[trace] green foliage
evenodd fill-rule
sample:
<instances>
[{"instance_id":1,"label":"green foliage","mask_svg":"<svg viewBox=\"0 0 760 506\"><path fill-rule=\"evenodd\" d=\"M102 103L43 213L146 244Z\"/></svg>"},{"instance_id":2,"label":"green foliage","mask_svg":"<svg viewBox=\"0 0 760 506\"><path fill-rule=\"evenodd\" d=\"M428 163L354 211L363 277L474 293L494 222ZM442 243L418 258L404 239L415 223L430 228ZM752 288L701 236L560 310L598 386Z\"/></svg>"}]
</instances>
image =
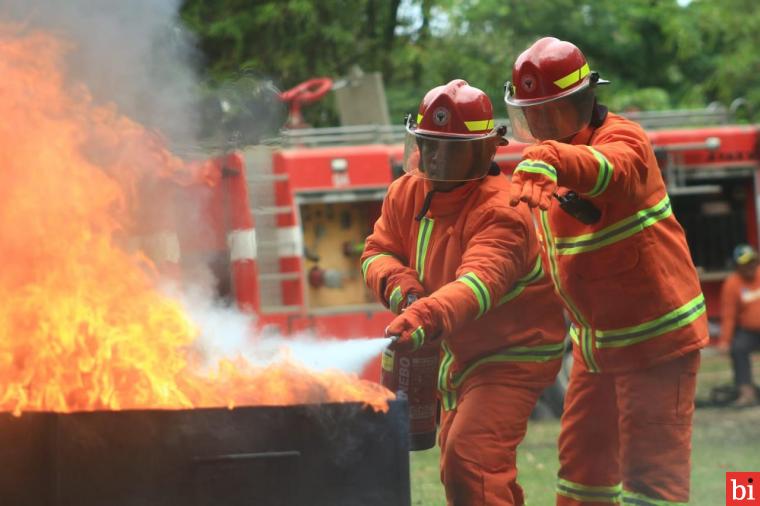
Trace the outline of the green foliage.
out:
<instances>
[{"instance_id":1,"label":"green foliage","mask_svg":"<svg viewBox=\"0 0 760 506\"><path fill-rule=\"evenodd\" d=\"M670 108L670 98L668 94L664 89L655 87L650 88L632 89L628 88L613 94L603 102L613 110L618 111L660 110Z\"/></svg>"},{"instance_id":2,"label":"green foliage","mask_svg":"<svg viewBox=\"0 0 760 506\"><path fill-rule=\"evenodd\" d=\"M319 1L303 0L256 1L246 0L187 0L182 9L183 20L199 35L201 48L206 56L208 70L215 80L220 82L234 77L242 70L261 79L271 79L282 89L287 89L309 78L320 76L338 77L346 74L351 66L358 63L364 70L382 70L387 77L391 75L389 63L394 43L393 31L397 25L396 15L398 1L367 0L359 1L323 0ZM329 102L316 107L311 107L306 111L308 120L316 124L336 121Z\"/></svg>"},{"instance_id":3,"label":"green foliage","mask_svg":"<svg viewBox=\"0 0 760 506\"><path fill-rule=\"evenodd\" d=\"M585 53L593 68L613 82L601 96L613 109L662 109L684 107L703 107L716 100L728 105L736 97L745 97L750 105L760 103L760 61L756 53L760 43L760 3L750 0L679 0L578 1L574 0L345 0L185 0L182 14L186 23L198 34L211 77L220 82L241 71L272 80L283 90L313 76L343 77L354 64L365 71L383 71L392 119L414 110L424 93L432 87L461 76L488 93L499 112L502 102L504 81L510 77L512 62L528 45L541 36L550 35L576 43ZM334 123L337 119L329 100L306 109L307 119L316 124Z\"/></svg>"},{"instance_id":4,"label":"green foliage","mask_svg":"<svg viewBox=\"0 0 760 506\"><path fill-rule=\"evenodd\" d=\"M702 62L702 72L690 72L689 76L694 84L702 88L708 100L717 100L727 103L738 97L745 97L753 110L760 102L760 59L758 59L758 49L760 45L760 4L749 0L726 0L722 2L700 1L689 5L689 11L703 39L692 57L693 60Z\"/></svg>"}]
</instances>

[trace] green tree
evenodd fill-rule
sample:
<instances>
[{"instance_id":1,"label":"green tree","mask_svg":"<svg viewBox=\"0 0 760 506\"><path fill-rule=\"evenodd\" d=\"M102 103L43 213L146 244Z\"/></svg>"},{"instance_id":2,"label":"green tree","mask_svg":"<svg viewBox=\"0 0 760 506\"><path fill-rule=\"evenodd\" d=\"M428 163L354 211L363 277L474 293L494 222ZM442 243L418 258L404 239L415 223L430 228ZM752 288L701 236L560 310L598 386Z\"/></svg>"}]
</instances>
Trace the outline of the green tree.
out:
<instances>
[{"instance_id":1,"label":"green tree","mask_svg":"<svg viewBox=\"0 0 760 506\"><path fill-rule=\"evenodd\" d=\"M388 77L392 76L391 58L394 51L395 33L399 0L384 1L376 0L345 1L335 0L312 1L308 0L263 1L237 0L187 0L182 9L183 20L198 34L211 76L218 82L237 76L240 71L265 79L271 79L282 89L287 89L311 77L323 76L334 77L345 75L353 64L358 64L365 70L381 70ZM318 123L322 117L334 121L329 102L325 106L309 109L309 119Z\"/></svg>"},{"instance_id":2,"label":"green tree","mask_svg":"<svg viewBox=\"0 0 760 506\"><path fill-rule=\"evenodd\" d=\"M750 0L726 0L721 2L696 1L689 4L687 10L689 15L681 20L691 22L691 27L685 27L680 33L682 37L687 39L681 46L684 56L684 71L687 75L688 87L699 92L697 99L706 102L716 100L726 104L737 98L746 98L756 118L760 103L760 59L758 53L760 46L760 4Z\"/></svg>"},{"instance_id":3,"label":"green tree","mask_svg":"<svg viewBox=\"0 0 760 506\"><path fill-rule=\"evenodd\" d=\"M742 95L752 104L760 102L760 61L755 54L760 44L760 6L752 0L693 0L631 0L625 1L525 0L284 0L280 1L220 0L186 0L182 17L198 35L210 73L218 82L242 70L273 79L283 90L313 76L341 77L356 63L366 71L383 71L392 119L399 119L403 113L415 110L423 94L432 87L460 77L485 90L494 102L498 115L502 115L503 83L510 77L513 60L538 37L550 35L573 42L583 50L593 67L614 84L601 90L602 100L614 109L701 107L717 99L725 104ZM310 110L309 121L318 124L334 123L336 118L329 100Z\"/></svg>"}]
</instances>

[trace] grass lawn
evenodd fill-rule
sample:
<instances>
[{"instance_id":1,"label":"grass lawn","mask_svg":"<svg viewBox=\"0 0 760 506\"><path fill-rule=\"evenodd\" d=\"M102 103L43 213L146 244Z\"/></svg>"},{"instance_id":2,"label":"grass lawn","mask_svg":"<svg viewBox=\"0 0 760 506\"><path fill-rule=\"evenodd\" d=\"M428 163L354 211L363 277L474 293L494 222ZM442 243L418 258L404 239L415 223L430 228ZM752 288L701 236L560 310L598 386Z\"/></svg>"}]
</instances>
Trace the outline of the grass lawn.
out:
<instances>
[{"instance_id":1,"label":"grass lawn","mask_svg":"<svg viewBox=\"0 0 760 506\"><path fill-rule=\"evenodd\" d=\"M711 408L698 409L695 416L693 442L692 485L691 506L717 506L725 503L725 472L730 470L743 471L760 471L760 406L742 410ZM554 483L558 465L556 443L559 432L559 422L554 420L530 422L527 438L520 447L518 453L519 480L526 492L527 500L531 506L548 506L554 504ZM411 473L412 505L417 506L437 506L446 504L443 488L439 480L438 464L439 450L435 448L424 452L411 453ZM706 398L711 387L731 382L731 373L727 357L707 353L703 354L702 368L699 372L697 398ZM760 376L760 357L755 356L753 369L757 380Z\"/></svg>"}]
</instances>

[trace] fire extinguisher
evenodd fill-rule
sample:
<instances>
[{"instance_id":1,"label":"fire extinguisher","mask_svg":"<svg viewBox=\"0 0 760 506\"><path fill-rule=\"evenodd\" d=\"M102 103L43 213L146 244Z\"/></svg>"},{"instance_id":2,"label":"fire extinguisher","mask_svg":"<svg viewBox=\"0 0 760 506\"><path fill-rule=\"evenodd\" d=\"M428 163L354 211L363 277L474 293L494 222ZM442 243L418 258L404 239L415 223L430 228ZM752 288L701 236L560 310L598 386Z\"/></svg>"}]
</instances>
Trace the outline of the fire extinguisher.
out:
<instances>
[{"instance_id":1,"label":"fire extinguisher","mask_svg":"<svg viewBox=\"0 0 760 506\"><path fill-rule=\"evenodd\" d=\"M387 349L382 354L382 372L381 383L390 390L396 393L398 398L405 398L408 403L410 428L409 433L409 444L411 452L429 449L435 446L436 438L437 402L436 385L440 354L437 346L425 346L415 351L398 351ZM407 300L407 305L417 298L411 295Z\"/></svg>"}]
</instances>

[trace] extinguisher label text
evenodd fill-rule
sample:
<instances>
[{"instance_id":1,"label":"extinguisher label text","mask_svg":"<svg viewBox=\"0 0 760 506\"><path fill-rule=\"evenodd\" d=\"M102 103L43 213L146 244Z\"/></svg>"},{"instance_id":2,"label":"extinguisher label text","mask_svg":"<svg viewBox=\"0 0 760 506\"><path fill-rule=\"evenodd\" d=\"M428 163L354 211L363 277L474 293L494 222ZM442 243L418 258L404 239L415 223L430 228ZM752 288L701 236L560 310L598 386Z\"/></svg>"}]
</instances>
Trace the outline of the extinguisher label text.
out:
<instances>
[{"instance_id":1,"label":"extinguisher label text","mask_svg":"<svg viewBox=\"0 0 760 506\"><path fill-rule=\"evenodd\" d=\"M410 383L410 370L411 362L408 357L401 357L399 361L399 390L406 392L408 392Z\"/></svg>"}]
</instances>

